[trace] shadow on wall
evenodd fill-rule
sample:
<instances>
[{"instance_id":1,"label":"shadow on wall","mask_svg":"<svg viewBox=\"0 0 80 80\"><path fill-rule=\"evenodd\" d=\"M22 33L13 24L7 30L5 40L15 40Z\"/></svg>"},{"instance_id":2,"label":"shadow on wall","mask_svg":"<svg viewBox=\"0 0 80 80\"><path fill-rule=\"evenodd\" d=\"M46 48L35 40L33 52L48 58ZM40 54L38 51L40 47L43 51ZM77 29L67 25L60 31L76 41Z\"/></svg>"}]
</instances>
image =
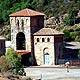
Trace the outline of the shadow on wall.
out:
<instances>
[{"instance_id":1,"label":"shadow on wall","mask_svg":"<svg viewBox=\"0 0 80 80\"><path fill-rule=\"evenodd\" d=\"M21 61L24 66L31 66L32 64L31 60L32 62L31 57L31 53L27 53L29 54L24 54L20 57L22 57Z\"/></svg>"},{"instance_id":2,"label":"shadow on wall","mask_svg":"<svg viewBox=\"0 0 80 80\"><path fill-rule=\"evenodd\" d=\"M32 58L31 53L26 53L28 54L24 54L20 57L22 57L21 61L24 66L27 67L32 66L36 66L37 65L35 60Z\"/></svg>"}]
</instances>

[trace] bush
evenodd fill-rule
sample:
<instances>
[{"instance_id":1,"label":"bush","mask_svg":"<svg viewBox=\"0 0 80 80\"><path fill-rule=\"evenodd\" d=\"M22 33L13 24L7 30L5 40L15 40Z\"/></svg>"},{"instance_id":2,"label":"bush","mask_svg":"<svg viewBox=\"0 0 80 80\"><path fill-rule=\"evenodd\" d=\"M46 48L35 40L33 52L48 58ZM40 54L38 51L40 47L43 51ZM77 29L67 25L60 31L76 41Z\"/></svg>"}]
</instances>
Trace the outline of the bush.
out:
<instances>
[{"instance_id":1,"label":"bush","mask_svg":"<svg viewBox=\"0 0 80 80\"><path fill-rule=\"evenodd\" d=\"M6 58L8 61L9 65L11 65L11 69L14 74L24 75L25 72L24 71L23 65L21 63L21 59L20 55L19 55L14 51L15 50L11 48L9 49L8 50L6 54Z\"/></svg>"},{"instance_id":2,"label":"bush","mask_svg":"<svg viewBox=\"0 0 80 80\"><path fill-rule=\"evenodd\" d=\"M75 32L70 32L70 36L72 41L75 41L75 39L77 35L77 33Z\"/></svg>"},{"instance_id":3,"label":"bush","mask_svg":"<svg viewBox=\"0 0 80 80\"><path fill-rule=\"evenodd\" d=\"M62 32L64 33L64 37L65 39L63 40L68 41L70 40L70 34L69 30L66 29Z\"/></svg>"}]
</instances>

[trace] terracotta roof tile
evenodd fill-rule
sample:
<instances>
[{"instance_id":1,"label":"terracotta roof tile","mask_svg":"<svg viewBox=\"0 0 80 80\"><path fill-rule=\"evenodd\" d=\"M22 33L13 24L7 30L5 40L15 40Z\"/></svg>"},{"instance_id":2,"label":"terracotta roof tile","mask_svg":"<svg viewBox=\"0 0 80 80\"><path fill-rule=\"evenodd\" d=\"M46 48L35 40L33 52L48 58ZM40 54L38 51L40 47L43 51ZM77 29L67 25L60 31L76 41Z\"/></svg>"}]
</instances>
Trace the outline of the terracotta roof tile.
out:
<instances>
[{"instance_id":1,"label":"terracotta roof tile","mask_svg":"<svg viewBox=\"0 0 80 80\"><path fill-rule=\"evenodd\" d=\"M16 52L21 55L26 54L31 54L31 52L30 51L22 50L17 50Z\"/></svg>"},{"instance_id":2,"label":"terracotta roof tile","mask_svg":"<svg viewBox=\"0 0 80 80\"><path fill-rule=\"evenodd\" d=\"M54 29L48 28L42 28L42 29L35 33L33 34L36 35L56 35L63 34L63 32L60 32Z\"/></svg>"},{"instance_id":3,"label":"terracotta roof tile","mask_svg":"<svg viewBox=\"0 0 80 80\"><path fill-rule=\"evenodd\" d=\"M12 17L17 16L21 17L22 15L22 17L27 16L35 16L44 15L44 14L30 9L25 8L27 9L24 9L20 11L10 14L9 16L14 16Z\"/></svg>"}]
</instances>

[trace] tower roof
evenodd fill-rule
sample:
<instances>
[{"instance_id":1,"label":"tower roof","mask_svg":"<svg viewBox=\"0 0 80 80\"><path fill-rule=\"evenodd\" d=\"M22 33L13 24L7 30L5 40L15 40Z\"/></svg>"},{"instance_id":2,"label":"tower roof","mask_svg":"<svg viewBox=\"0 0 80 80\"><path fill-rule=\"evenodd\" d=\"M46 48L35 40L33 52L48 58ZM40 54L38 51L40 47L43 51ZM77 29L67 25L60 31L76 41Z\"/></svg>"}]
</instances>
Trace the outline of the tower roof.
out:
<instances>
[{"instance_id":1,"label":"tower roof","mask_svg":"<svg viewBox=\"0 0 80 80\"><path fill-rule=\"evenodd\" d=\"M45 35L43 36L50 35L56 35L65 34L62 32L60 32L54 29L48 28L42 28L42 29L35 33L33 34L36 35Z\"/></svg>"},{"instance_id":2,"label":"tower roof","mask_svg":"<svg viewBox=\"0 0 80 80\"><path fill-rule=\"evenodd\" d=\"M37 16L41 15L44 16L44 14L30 9L26 8L27 9L24 9L20 11L10 14L9 16L16 17L18 16L19 17L32 16Z\"/></svg>"}]
</instances>

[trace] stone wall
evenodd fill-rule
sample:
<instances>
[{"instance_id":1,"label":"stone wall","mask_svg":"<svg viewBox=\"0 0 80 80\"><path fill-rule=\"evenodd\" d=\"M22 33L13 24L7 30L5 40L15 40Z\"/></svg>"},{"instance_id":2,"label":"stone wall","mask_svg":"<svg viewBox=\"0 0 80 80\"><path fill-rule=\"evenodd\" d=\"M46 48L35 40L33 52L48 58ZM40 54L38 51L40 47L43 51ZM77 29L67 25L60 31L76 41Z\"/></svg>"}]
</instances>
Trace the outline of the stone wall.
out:
<instances>
[{"instance_id":1,"label":"stone wall","mask_svg":"<svg viewBox=\"0 0 80 80\"><path fill-rule=\"evenodd\" d=\"M55 55L56 59L55 57L55 64L57 64L59 59L61 59L63 54L63 35L55 35L54 38L54 43Z\"/></svg>"},{"instance_id":2,"label":"stone wall","mask_svg":"<svg viewBox=\"0 0 80 80\"><path fill-rule=\"evenodd\" d=\"M33 41L34 39L33 38L33 34L39 30L44 27L44 16L36 16L32 17L10 17L11 33L11 42L12 46L11 44L12 48L14 48L15 51L16 49L16 37L19 32L23 32L25 36L26 50L32 52L33 53L33 51L32 51L34 46L32 45L34 45ZM24 23L23 27L22 25L22 19ZM19 25L18 23L19 20Z\"/></svg>"},{"instance_id":3,"label":"stone wall","mask_svg":"<svg viewBox=\"0 0 80 80\"><path fill-rule=\"evenodd\" d=\"M52 36L34 36L34 45L35 57L38 65L44 65L44 56L43 58L44 54L44 49L48 49L48 54L49 52L50 57L51 61L50 59L50 64L48 65L54 65L55 60L54 62L55 59L54 54L55 56L54 51L54 37ZM50 38L50 42L47 42L47 38ZM42 42L42 38L46 39L44 40L46 41ZM37 43L37 39L38 37L40 41L38 42Z\"/></svg>"},{"instance_id":4,"label":"stone wall","mask_svg":"<svg viewBox=\"0 0 80 80\"><path fill-rule=\"evenodd\" d=\"M25 36L26 42L25 40L26 46L26 50L31 51L31 45L30 41L31 43L30 34L30 17L10 17L10 21L11 29L11 42L12 46L11 44L12 48L14 48L15 51L16 49L16 37L19 32L23 32ZM22 29L22 19L24 21L24 25L23 28L25 29ZM17 24L17 20L19 20L19 27Z\"/></svg>"}]
</instances>

